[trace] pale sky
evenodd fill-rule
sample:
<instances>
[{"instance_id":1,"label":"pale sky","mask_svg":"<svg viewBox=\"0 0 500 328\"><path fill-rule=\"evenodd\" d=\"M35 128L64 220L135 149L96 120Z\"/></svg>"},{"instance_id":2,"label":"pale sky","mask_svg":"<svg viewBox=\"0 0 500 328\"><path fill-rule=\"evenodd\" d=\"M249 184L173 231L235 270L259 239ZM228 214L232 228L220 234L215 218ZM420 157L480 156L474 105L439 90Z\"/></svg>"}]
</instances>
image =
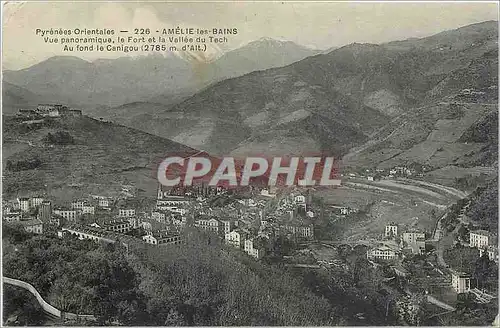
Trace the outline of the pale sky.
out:
<instances>
[{"instance_id":1,"label":"pale sky","mask_svg":"<svg viewBox=\"0 0 500 328\"><path fill-rule=\"evenodd\" d=\"M3 7L3 69L22 69L56 55L73 55L87 60L122 57L124 53L63 52L61 45L46 44L42 37L35 35L35 29L64 28L112 28L119 29L149 28L154 29L184 27L207 28L238 28L238 34L230 37L228 43L219 47L225 50L232 49L262 37L290 40L299 44L321 49L344 45L355 42L378 43L415 37L424 37L446 30L488 20L498 20L498 4L494 2L466 2L416 3L386 2L382 3L310 2L253 2L213 3L103 2L6 2Z\"/></svg>"}]
</instances>

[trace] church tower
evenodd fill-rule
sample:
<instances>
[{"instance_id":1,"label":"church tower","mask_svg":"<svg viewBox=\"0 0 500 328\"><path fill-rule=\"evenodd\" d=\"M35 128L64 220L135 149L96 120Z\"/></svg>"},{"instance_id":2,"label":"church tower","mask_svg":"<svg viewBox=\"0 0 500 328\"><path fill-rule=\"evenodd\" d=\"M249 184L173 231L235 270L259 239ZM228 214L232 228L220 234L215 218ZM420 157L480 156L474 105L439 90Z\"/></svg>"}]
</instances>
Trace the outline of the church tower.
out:
<instances>
[{"instance_id":1,"label":"church tower","mask_svg":"<svg viewBox=\"0 0 500 328\"><path fill-rule=\"evenodd\" d=\"M160 183L158 186L157 199L161 199L159 200L163 199L163 195L164 195L162 188L162 186Z\"/></svg>"}]
</instances>

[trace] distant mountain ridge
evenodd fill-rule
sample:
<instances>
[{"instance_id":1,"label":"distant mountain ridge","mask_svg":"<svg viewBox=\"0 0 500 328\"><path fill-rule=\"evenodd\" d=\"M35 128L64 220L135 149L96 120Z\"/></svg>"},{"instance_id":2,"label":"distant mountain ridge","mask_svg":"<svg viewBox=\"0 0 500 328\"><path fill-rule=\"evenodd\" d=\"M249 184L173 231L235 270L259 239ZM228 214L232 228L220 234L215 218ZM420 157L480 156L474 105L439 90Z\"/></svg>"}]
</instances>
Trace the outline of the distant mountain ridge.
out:
<instances>
[{"instance_id":1,"label":"distant mountain ridge","mask_svg":"<svg viewBox=\"0 0 500 328\"><path fill-rule=\"evenodd\" d=\"M423 38L416 38L377 45L355 43L297 61L282 67L259 70L202 86L197 93L184 91L181 96L164 93L153 98L154 102L136 100L132 103L96 111L95 115L179 142L215 155L280 154L331 153L338 157L347 154L346 163L354 165L380 165L384 167L411 162L426 163L434 167L449 165L475 165L483 158L495 158L485 143L471 145L461 142L461 135L475 124L490 115L496 101L495 94L498 87L498 23L490 21L471 25ZM212 77L215 66L197 66L197 79L202 82L204 74ZM473 100L467 100L461 94L465 89L482 95ZM256 45L248 44L248 53L260 46L267 48L265 39ZM286 49L290 45L286 42L273 42L273 48ZM231 57L227 53L226 61L231 63ZM471 153L474 146L480 150Z\"/></svg>"},{"instance_id":2,"label":"distant mountain ridge","mask_svg":"<svg viewBox=\"0 0 500 328\"><path fill-rule=\"evenodd\" d=\"M402 122L409 124L404 136L394 139L393 152L388 155L404 152L425 139L433 130L432 125L437 124L437 132L446 134L453 129L441 129L440 120L445 118L451 98L468 88L481 92L498 85L498 63L497 22L484 22L445 32L426 38L392 42L380 45L355 43L334 50L326 54L315 55L283 67L254 72L214 84L177 104L166 106L164 111L155 113L148 104L140 104L135 110L139 114L133 117L119 117L118 122L160 135L211 153L240 155L260 153L295 154L309 152L330 152L337 155L346 154L349 148L368 142L383 129L389 134ZM488 113L487 109L451 123L461 130ZM438 115L427 112L444 100L446 103ZM437 151L440 147L436 142L430 151ZM402 163L414 157L402 156ZM371 156L370 160L374 163L381 161ZM436 161L438 165L447 164L443 161ZM458 140L459 136L450 140Z\"/></svg>"},{"instance_id":3,"label":"distant mountain ridge","mask_svg":"<svg viewBox=\"0 0 500 328\"><path fill-rule=\"evenodd\" d=\"M116 59L103 59L90 62L71 56L56 56L22 70L3 72L5 81L51 99L55 102L82 105L96 105L115 106L136 101L147 101L154 97L156 100L187 93L192 94L211 83L230 77L238 76L254 71L283 66L319 52L290 42L267 39L252 42L242 47L224 54L213 62L200 61L189 56L184 59L175 55L151 55L134 58L130 57L123 57Z\"/></svg>"},{"instance_id":4,"label":"distant mountain ridge","mask_svg":"<svg viewBox=\"0 0 500 328\"><path fill-rule=\"evenodd\" d=\"M16 110L25 106L34 105L40 102L43 102L42 97L24 88L2 80L2 92L4 112L11 112Z\"/></svg>"}]
</instances>

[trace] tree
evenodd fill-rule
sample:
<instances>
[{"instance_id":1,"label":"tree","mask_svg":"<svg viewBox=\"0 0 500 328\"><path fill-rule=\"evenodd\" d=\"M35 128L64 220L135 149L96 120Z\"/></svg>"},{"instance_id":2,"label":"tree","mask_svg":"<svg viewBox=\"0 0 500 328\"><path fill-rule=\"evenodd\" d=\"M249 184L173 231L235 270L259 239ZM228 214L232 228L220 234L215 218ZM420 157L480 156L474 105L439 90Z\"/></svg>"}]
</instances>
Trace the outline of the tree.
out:
<instances>
[{"instance_id":1,"label":"tree","mask_svg":"<svg viewBox=\"0 0 500 328\"><path fill-rule=\"evenodd\" d=\"M18 171L31 170L37 168L41 166L42 162L39 157L35 156L35 157L22 160L14 161L8 160L6 163L6 170L11 171Z\"/></svg>"},{"instance_id":2,"label":"tree","mask_svg":"<svg viewBox=\"0 0 500 328\"><path fill-rule=\"evenodd\" d=\"M397 307L399 316L402 321L409 325L414 326L419 326L421 323L424 314L423 309L424 302L424 298L423 294L414 294L414 295L401 298L397 301Z\"/></svg>"},{"instance_id":3,"label":"tree","mask_svg":"<svg viewBox=\"0 0 500 328\"><path fill-rule=\"evenodd\" d=\"M164 323L165 326L184 326L187 324L186 323L182 315L179 314L179 312L171 308Z\"/></svg>"},{"instance_id":4,"label":"tree","mask_svg":"<svg viewBox=\"0 0 500 328\"><path fill-rule=\"evenodd\" d=\"M444 258L447 264L449 264L454 270L471 274L474 272L476 260L479 258L479 250L475 248L463 247L458 244L456 248L446 250L444 254Z\"/></svg>"},{"instance_id":5,"label":"tree","mask_svg":"<svg viewBox=\"0 0 500 328\"><path fill-rule=\"evenodd\" d=\"M26 232L22 225L18 224L3 224L2 227L2 235L4 240L8 240L10 243L15 244L20 244L31 238L30 234Z\"/></svg>"},{"instance_id":6,"label":"tree","mask_svg":"<svg viewBox=\"0 0 500 328\"><path fill-rule=\"evenodd\" d=\"M486 251L483 254L475 263L474 277L476 278L478 286L481 289L485 288L492 291L494 293L496 293L498 288L498 272L497 267L495 262L490 260Z\"/></svg>"},{"instance_id":7,"label":"tree","mask_svg":"<svg viewBox=\"0 0 500 328\"><path fill-rule=\"evenodd\" d=\"M17 319L12 323L13 325L28 326L42 326L45 322L45 314L33 295L27 291L18 287L14 287L6 284L4 284L3 295L3 320L4 324L9 325L8 319L12 317Z\"/></svg>"},{"instance_id":8,"label":"tree","mask_svg":"<svg viewBox=\"0 0 500 328\"><path fill-rule=\"evenodd\" d=\"M48 133L44 139L44 142L48 144L57 145L67 145L74 144L75 142L74 138L66 131L58 131L54 133Z\"/></svg>"}]
</instances>

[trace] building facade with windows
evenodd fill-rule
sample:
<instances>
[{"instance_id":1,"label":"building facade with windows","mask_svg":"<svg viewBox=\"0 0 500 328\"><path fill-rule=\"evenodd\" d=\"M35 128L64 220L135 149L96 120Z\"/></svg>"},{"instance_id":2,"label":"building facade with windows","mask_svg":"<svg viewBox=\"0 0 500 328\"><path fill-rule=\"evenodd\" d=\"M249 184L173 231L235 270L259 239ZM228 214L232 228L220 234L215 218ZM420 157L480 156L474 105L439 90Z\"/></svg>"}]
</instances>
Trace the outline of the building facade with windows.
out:
<instances>
[{"instance_id":1,"label":"building facade with windows","mask_svg":"<svg viewBox=\"0 0 500 328\"><path fill-rule=\"evenodd\" d=\"M200 219L195 221L195 226L204 230L213 232L218 233L222 231L223 227L222 228L222 223L218 220L214 218L210 218L212 219Z\"/></svg>"},{"instance_id":2,"label":"building facade with windows","mask_svg":"<svg viewBox=\"0 0 500 328\"><path fill-rule=\"evenodd\" d=\"M55 208L53 212L56 214L61 216L68 221L73 222L75 222L77 217L77 210L73 209L61 208Z\"/></svg>"},{"instance_id":3,"label":"building facade with windows","mask_svg":"<svg viewBox=\"0 0 500 328\"><path fill-rule=\"evenodd\" d=\"M465 293L470 291L471 287L471 279L470 275L464 273L453 271L452 272L452 288L458 293Z\"/></svg>"},{"instance_id":4,"label":"building facade with windows","mask_svg":"<svg viewBox=\"0 0 500 328\"><path fill-rule=\"evenodd\" d=\"M124 233L129 232L132 228L132 227L129 221L123 220L116 220L108 222L107 222L102 225L102 229L103 228L108 231L111 231L119 233Z\"/></svg>"},{"instance_id":5,"label":"building facade with windows","mask_svg":"<svg viewBox=\"0 0 500 328\"><path fill-rule=\"evenodd\" d=\"M28 212L30 209L30 199L26 197L21 197L23 198L18 198L18 202L19 208L22 212Z\"/></svg>"},{"instance_id":6,"label":"building facade with windows","mask_svg":"<svg viewBox=\"0 0 500 328\"><path fill-rule=\"evenodd\" d=\"M394 224L390 224L385 226L385 237L390 238L398 235L398 226Z\"/></svg>"},{"instance_id":7,"label":"building facade with windows","mask_svg":"<svg viewBox=\"0 0 500 328\"><path fill-rule=\"evenodd\" d=\"M167 233L165 232L148 232L148 234L144 236L143 237L144 242L145 242L152 245L160 246L177 245L182 244L182 238L180 235Z\"/></svg>"},{"instance_id":8,"label":"building facade with windows","mask_svg":"<svg viewBox=\"0 0 500 328\"><path fill-rule=\"evenodd\" d=\"M408 244L417 242L418 241L425 241L425 234L424 232L412 231L410 232L404 232L402 235L402 241Z\"/></svg>"},{"instance_id":9,"label":"building facade with windows","mask_svg":"<svg viewBox=\"0 0 500 328\"><path fill-rule=\"evenodd\" d=\"M368 250L367 253L367 258L370 259L391 260L396 260L398 256L397 252L393 249L389 247L385 246L379 246Z\"/></svg>"},{"instance_id":10,"label":"building facade with windows","mask_svg":"<svg viewBox=\"0 0 500 328\"><path fill-rule=\"evenodd\" d=\"M487 248L491 243L492 239L492 235L487 231L483 230L476 230L470 232L469 237L470 247L475 247L481 249Z\"/></svg>"}]
</instances>

